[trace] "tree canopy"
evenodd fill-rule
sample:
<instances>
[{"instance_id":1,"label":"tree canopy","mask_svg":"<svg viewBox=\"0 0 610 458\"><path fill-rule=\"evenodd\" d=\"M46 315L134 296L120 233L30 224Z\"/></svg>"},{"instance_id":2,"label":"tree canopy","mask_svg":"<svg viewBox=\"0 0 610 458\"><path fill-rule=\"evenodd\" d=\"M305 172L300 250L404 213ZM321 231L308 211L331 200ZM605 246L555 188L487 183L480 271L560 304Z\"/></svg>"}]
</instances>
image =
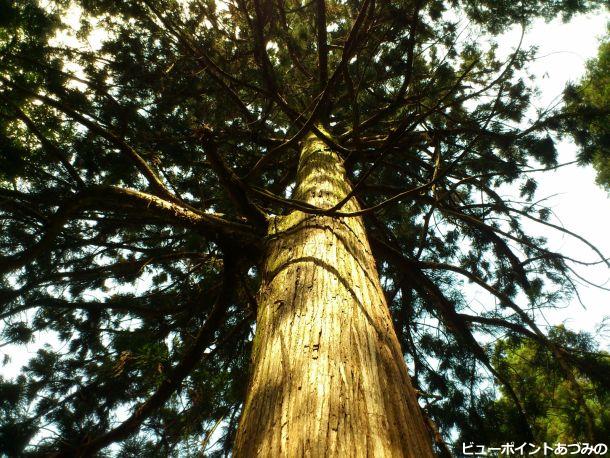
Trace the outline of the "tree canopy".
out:
<instances>
[{"instance_id":1,"label":"tree canopy","mask_svg":"<svg viewBox=\"0 0 610 458\"><path fill-rule=\"evenodd\" d=\"M597 183L610 192L610 71L610 39L607 35L600 45L597 57L588 62L586 75L578 85L567 87L564 97L566 104L565 109L568 114L565 128L566 132L572 135L581 148L579 160L584 164L592 164L597 172ZM575 112L580 114L574 116Z\"/></svg>"},{"instance_id":2,"label":"tree canopy","mask_svg":"<svg viewBox=\"0 0 610 458\"><path fill-rule=\"evenodd\" d=\"M467 429L479 412L482 393L494 379L514 405L524 436L534 419L528 411L528 397L508 370L492 363L488 338L524 339L557 364L557 375L583 410L583 439L599 440L583 379L608 370L598 357L582 361L578 341L548 337L538 322L541 310L567 301L575 292L576 267L609 261L591 243L552 220L552 211L536 199L533 172L557 168L557 138L586 118L604 126L599 110L536 109L531 99L537 88L526 70L537 53L518 44L504 57L493 38L512 27L526 28L535 19L569 18L602 6L602 1L486 0L339 1L251 0L49 0L0 1L0 311L2 344L14 348L51 337L60 344L41 347L16 379L0 379L0 452L22 456L55 453L66 457L84 443L123 456L186 456L213 448L218 455L231 448L247 382L261 258L270 217L295 210L349 219L342 207L320 209L291 198L301 140L312 131L341 156L359 202L399 339L426 410L446 442L453 428ZM525 232L524 221L561 232L584 244L582 260L549 250L544 239ZM466 284L489 293L488 303L476 308L467 301ZM584 154L597 149L599 139L595 135L583 143ZM73 38L64 18L79 17ZM608 376L600 378L600 389L608 390ZM508 188L519 190L520 196L505 197ZM504 363L526 372L510 358Z\"/></svg>"},{"instance_id":3,"label":"tree canopy","mask_svg":"<svg viewBox=\"0 0 610 458\"><path fill-rule=\"evenodd\" d=\"M512 383L533 420L532 424L537 443L559 444L574 444L586 436L586 413L582 406L574 400L572 391L553 355L538 343L512 336L495 344L492 360L495 367ZM596 433L600 437L608 437L610 433L610 417L605 408L609 403L608 392L605 386L610 357L607 353L598 351L597 346L591 334L570 332L561 325L550 331L549 338L559 344L573 348L583 367L593 361L598 370L588 371L576 370L575 375L583 391L586 403L592 411ZM502 394L498 399L492 395L480 397L478 410L481 416L480 422L465 427L462 431L464 442L474 441L498 446L512 442L518 445L527 441L516 426L519 420L519 411L508 394L501 389Z\"/></svg>"}]
</instances>

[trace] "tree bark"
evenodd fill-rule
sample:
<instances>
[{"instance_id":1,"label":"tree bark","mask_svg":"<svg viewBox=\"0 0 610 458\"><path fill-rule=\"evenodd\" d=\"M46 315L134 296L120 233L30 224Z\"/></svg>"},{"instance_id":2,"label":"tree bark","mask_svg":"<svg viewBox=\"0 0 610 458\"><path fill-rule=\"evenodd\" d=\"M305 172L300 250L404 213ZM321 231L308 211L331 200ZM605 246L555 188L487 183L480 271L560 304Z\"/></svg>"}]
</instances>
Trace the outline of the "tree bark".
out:
<instances>
[{"instance_id":1,"label":"tree bark","mask_svg":"<svg viewBox=\"0 0 610 458\"><path fill-rule=\"evenodd\" d=\"M324 456L433 457L430 436L416 398L390 316L361 218L320 216L295 211L271 221L262 273L257 326L252 355L252 372L234 449L236 457L267 456ZM339 157L311 133L303 142L294 198L328 209L346 196L351 188ZM341 211L359 211L358 202L352 197Z\"/></svg>"}]
</instances>

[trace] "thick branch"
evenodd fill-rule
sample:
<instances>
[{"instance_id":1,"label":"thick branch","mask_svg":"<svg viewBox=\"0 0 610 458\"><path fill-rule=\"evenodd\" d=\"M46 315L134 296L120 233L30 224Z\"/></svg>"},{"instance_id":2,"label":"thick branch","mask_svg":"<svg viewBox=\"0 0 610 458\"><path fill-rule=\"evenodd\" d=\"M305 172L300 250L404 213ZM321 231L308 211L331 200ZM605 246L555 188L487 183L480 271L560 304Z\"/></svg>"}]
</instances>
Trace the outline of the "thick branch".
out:
<instances>
[{"instance_id":1,"label":"thick branch","mask_svg":"<svg viewBox=\"0 0 610 458\"><path fill-rule=\"evenodd\" d=\"M238 246L247 251L257 251L261 231L249 225L226 220L215 214L196 212L177 203L168 201L154 195L135 190L111 186L89 188L75 195L50 218L44 234L38 242L24 251L20 255L0 257L0 274L17 269L34 260L45 252L49 250L67 222L83 210L96 209L125 210L125 205L136 208L144 214L151 214L170 224L176 223L194 229L218 243L233 246Z\"/></svg>"},{"instance_id":2,"label":"thick branch","mask_svg":"<svg viewBox=\"0 0 610 458\"><path fill-rule=\"evenodd\" d=\"M316 0L316 26L317 36L318 58L318 68L320 89L323 90L327 83L328 79L328 48L326 22L326 7L325 0Z\"/></svg>"},{"instance_id":3,"label":"thick branch","mask_svg":"<svg viewBox=\"0 0 610 458\"><path fill-rule=\"evenodd\" d=\"M204 125L201 131L201 137L204 142L206 147L206 156L211 166L218 177L221 184L239 211L254 224L265 229L267 222L267 217L263 211L259 208L248 198L246 186L226 163L218 150L218 145L211 129Z\"/></svg>"}]
</instances>

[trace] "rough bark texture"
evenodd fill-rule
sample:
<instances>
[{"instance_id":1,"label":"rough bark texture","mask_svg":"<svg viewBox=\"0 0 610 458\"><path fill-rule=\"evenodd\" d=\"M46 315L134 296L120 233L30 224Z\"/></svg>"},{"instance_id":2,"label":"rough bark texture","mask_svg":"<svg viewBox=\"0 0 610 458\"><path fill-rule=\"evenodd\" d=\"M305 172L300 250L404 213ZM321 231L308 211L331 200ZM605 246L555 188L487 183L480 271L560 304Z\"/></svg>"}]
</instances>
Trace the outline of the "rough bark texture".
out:
<instances>
[{"instance_id":1,"label":"rough bark texture","mask_svg":"<svg viewBox=\"0 0 610 458\"><path fill-rule=\"evenodd\" d=\"M237 457L264 456L320 456L433 457L430 439L411 384L380 284L376 267L360 217L341 218L309 215L296 211L287 216L275 218L271 223L260 293L257 327L252 358L252 374L234 451ZM339 157L311 134L303 143L294 197L323 208L333 206L350 192ZM341 211L354 211L359 209L356 199L351 199Z\"/></svg>"}]
</instances>

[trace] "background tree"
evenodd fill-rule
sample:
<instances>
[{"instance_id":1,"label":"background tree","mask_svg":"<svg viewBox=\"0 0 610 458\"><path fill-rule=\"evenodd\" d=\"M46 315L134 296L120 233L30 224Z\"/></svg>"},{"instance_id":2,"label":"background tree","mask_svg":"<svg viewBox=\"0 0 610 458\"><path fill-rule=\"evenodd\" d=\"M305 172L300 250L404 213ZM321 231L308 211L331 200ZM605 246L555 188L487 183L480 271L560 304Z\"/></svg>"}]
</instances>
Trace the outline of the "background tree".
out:
<instances>
[{"instance_id":1,"label":"background tree","mask_svg":"<svg viewBox=\"0 0 610 458\"><path fill-rule=\"evenodd\" d=\"M411 367L412 383L424 397L430 429L440 452L452 428L476 424L482 391L493 379L515 403L523 427L534 420L504 368L495 369L481 337L512 335L534 341L553 357L584 417L583 440L596 441L595 413L586 404L586 389L575 367L588 377L600 367L579 365L579 348L573 341L549 338L536 323L537 310L563 302L574 292L575 265L608 262L590 243L550 220L551 211L532 199L537 185L530 172L557 168L555 141L572 115L550 110L534 113L530 98L535 87L527 78L527 65L536 52L518 45L506 59L501 59L491 38L512 26L591 10L602 2L498 1L269 1L81 0L77 45L55 37L66 29L60 18L76 14L71 1L6 1L0 1L0 250L2 338L5 344L23 345L46 335L62 345L42 347L16 380L2 380L0 407L18 406L0 418L0 437L6 453L69 456L94 453L116 442L122 456L186 456L209 446L220 430L217 455L231 449L245 396L262 267L274 216L298 212L339 221L356 220L350 205L357 205L373 251L398 340ZM340 185L356 197L330 209L292 196L303 141L315 141L337 155L348 176ZM597 259L575 259L548 249L543 239L524 233L522 220L533 221L579 239ZM490 293L489 304L473 311L464 297L465 280ZM501 187L520 189L519 199L502 198ZM101 47L84 45L102 31ZM5 441L16 429L22 433L13 443Z\"/></svg>"},{"instance_id":2,"label":"background tree","mask_svg":"<svg viewBox=\"0 0 610 458\"><path fill-rule=\"evenodd\" d=\"M601 43L597 58L590 61L587 66L587 72L584 78L577 86L571 86L567 88L564 97L568 115L565 128L566 132L572 135L581 148L581 152L579 156L581 163L593 165L597 172L597 184L610 191L610 115L609 111L610 103L610 41L608 36Z\"/></svg>"},{"instance_id":3,"label":"background tree","mask_svg":"<svg viewBox=\"0 0 610 458\"><path fill-rule=\"evenodd\" d=\"M586 414L581 405L575 402L571 388L552 354L545 348L534 341L513 337L499 342L494 346L493 364L512 384L532 419L533 432L538 444L576 443L586 436ZM583 391L584 398L594 417L594 426L597 437L608 437L610 433L610 417L605 407L610 402L607 386L607 377L610 358L607 353L600 353L592 337L585 333L572 333L560 325L550 331L549 338L558 344L572 348L577 358L576 366L585 370L577 369L575 375ZM470 424L461 429L463 442L475 441L498 446L512 442L518 445L528 441L515 426L519 420L519 410L505 392L496 400L491 392L489 396L481 396L477 410L481 413L484 430L469 429Z\"/></svg>"}]
</instances>

